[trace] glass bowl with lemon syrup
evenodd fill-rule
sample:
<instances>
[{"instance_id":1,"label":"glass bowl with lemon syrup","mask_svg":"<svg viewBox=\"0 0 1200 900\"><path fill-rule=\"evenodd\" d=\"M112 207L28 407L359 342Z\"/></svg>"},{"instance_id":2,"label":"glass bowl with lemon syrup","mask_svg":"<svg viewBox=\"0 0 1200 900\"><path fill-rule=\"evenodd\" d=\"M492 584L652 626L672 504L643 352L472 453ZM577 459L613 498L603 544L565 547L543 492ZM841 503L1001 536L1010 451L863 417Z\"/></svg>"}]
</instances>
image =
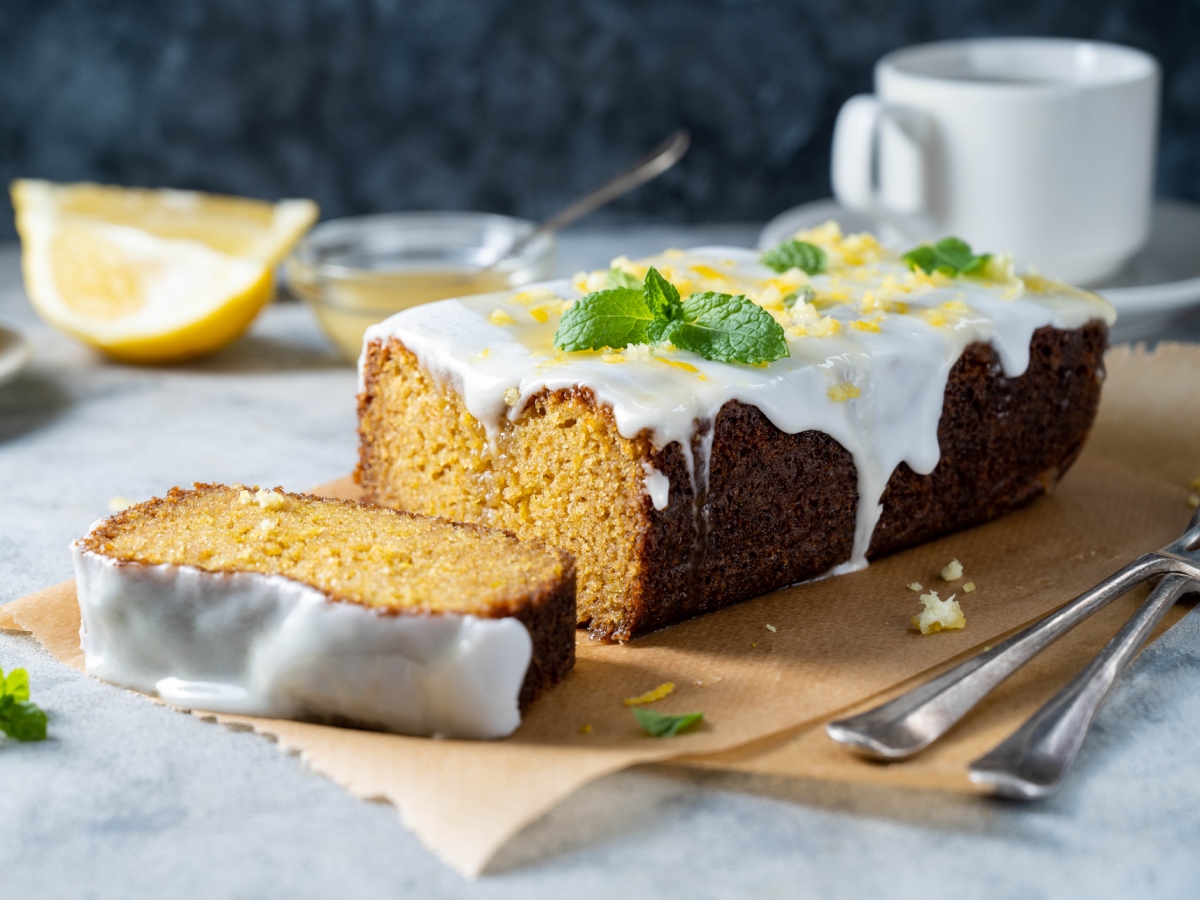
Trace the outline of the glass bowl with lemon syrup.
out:
<instances>
[{"instance_id":1,"label":"glass bowl with lemon syrup","mask_svg":"<svg viewBox=\"0 0 1200 900\"><path fill-rule=\"evenodd\" d=\"M284 264L288 288L312 307L322 328L349 362L358 359L365 329L395 313L426 302L467 295L501 291L549 278L554 264L554 236L541 234L515 255L489 268L485 267L535 228L530 221L494 214L443 212L409 212L344 218L321 223L310 232Z\"/></svg>"}]
</instances>

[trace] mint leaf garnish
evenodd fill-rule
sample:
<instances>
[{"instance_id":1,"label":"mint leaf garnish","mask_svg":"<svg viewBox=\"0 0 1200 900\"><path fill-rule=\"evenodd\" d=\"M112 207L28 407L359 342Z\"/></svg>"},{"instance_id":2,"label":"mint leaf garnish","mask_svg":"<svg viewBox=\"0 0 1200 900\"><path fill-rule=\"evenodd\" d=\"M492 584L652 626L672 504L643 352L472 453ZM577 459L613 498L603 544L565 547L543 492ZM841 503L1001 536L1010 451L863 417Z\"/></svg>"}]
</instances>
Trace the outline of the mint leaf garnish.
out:
<instances>
[{"instance_id":1,"label":"mint leaf garnish","mask_svg":"<svg viewBox=\"0 0 1200 900\"><path fill-rule=\"evenodd\" d=\"M29 700L29 683L27 671L23 669L14 669L6 678L0 669L0 731L12 738L21 741L36 741L45 739L47 728L47 714Z\"/></svg>"},{"instance_id":2,"label":"mint leaf garnish","mask_svg":"<svg viewBox=\"0 0 1200 900\"><path fill-rule=\"evenodd\" d=\"M670 319L679 318L682 314L681 298L677 289L653 267L649 267L645 281L643 291L647 304L656 317Z\"/></svg>"},{"instance_id":3,"label":"mint leaf garnish","mask_svg":"<svg viewBox=\"0 0 1200 900\"><path fill-rule=\"evenodd\" d=\"M777 272L782 273L792 268L798 268L810 275L818 274L824 270L827 259L826 253L820 248L808 242L790 239L761 254L760 260L763 264Z\"/></svg>"},{"instance_id":4,"label":"mint leaf garnish","mask_svg":"<svg viewBox=\"0 0 1200 900\"><path fill-rule=\"evenodd\" d=\"M647 341L647 330L656 318L647 305L642 291L629 288L618 288L587 294L572 305L563 315L555 332L554 343L557 348L565 351L596 350L606 347L617 349Z\"/></svg>"},{"instance_id":5,"label":"mint leaf garnish","mask_svg":"<svg viewBox=\"0 0 1200 900\"><path fill-rule=\"evenodd\" d=\"M610 289L619 288L641 289L642 283L637 277L618 268L610 268L606 277L606 287Z\"/></svg>"},{"instance_id":6,"label":"mint leaf garnish","mask_svg":"<svg viewBox=\"0 0 1200 900\"><path fill-rule=\"evenodd\" d=\"M677 347L695 352L707 359L730 363L737 362L753 364L768 363L789 355L783 328L764 310L744 296L706 292L693 294L683 304L683 319L669 323L664 336Z\"/></svg>"},{"instance_id":7,"label":"mint leaf garnish","mask_svg":"<svg viewBox=\"0 0 1200 900\"><path fill-rule=\"evenodd\" d=\"M643 729L649 734L656 737L663 737L674 736L693 727L702 721L705 713L700 712L677 714L664 714L647 707L633 706L631 711Z\"/></svg>"},{"instance_id":8,"label":"mint leaf garnish","mask_svg":"<svg viewBox=\"0 0 1200 900\"><path fill-rule=\"evenodd\" d=\"M786 357L789 353L783 329L765 310L743 296L711 292L694 294L682 302L678 290L652 266L639 290L628 287L614 288L585 295L563 314L554 337L554 346L563 351L598 350L604 348L622 349L632 344L672 342L676 347L697 353L706 359L732 363L762 364Z\"/></svg>"},{"instance_id":9,"label":"mint leaf garnish","mask_svg":"<svg viewBox=\"0 0 1200 900\"><path fill-rule=\"evenodd\" d=\"M678 290L653 267L649 267L644 284L643 293L648 308L656 318L647 331L647 342L657 343L663 340L666 330L673 321L683 319L683 307Z\"/></svg>"},{"instance_id":10,"label":"mint leaf garnish","mask_svg":"<svg viewBox=\"0 0 1200 900\"><path fill-rule=\"evenodd\" d=\"M921 245L906 253L903 258L913 269L918 268L929 274L937 271L948 276L967 275L977 274L985 267L991 258L991 254L975 255L967 243L958 238L948 237L934 244Z\"/></svg>"}]
</instances>

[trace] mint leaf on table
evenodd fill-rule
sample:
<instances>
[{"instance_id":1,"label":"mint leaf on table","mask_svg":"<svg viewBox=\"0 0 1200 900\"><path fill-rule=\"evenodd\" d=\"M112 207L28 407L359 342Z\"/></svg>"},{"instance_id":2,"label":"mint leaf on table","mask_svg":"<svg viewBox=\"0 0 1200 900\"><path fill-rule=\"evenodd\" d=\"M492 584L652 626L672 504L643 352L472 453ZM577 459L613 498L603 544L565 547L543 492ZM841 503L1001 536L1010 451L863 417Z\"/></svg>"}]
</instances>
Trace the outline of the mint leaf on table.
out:
<instances>
[{"instance_id":1,"label":"mint leaf on table","mask_svg":"<svg viewBox=\"0 0 1200 900\"><path fill-rule=\"evenodd\" d=\"M970 245L958 238L948 237L934 244L921 245L904 254L903 258L913 269L918 268L929 274L937 271L948 276L971 275L979 273L987 264L991 258L991 254L973 254Z\"/></svg>"},{"instance_id":2,"label":"mint leaf on table","mask_svg":"<svg viewBox=\"0 0 1200 900\"><path fill-rule=\"evenodd\" d=\"M812 243L791 239L780 244L762 254L760 260L763 264L777 272L782 273L792 268L798 268L810 275L818 274L824 270L827 260L826 252Z\"/></svg>"},{"instance_id":3,"label":"mint leaf on table","mask_svg":"<svg viewBox=\"0 0 1200 900\"><path fill-rule=\"evenodd\" d=\"M649 734L656 737L663 737L674 736L699 724L704 719L704 713L700 712L676 714L666 714L658 712L650 708L636 706L631 707L631 711L643 729Z\"/></svg>"},{"instance_id":4,"label":"mint leaf on table","mask_svg":"<svg viewBox=\"0 0 1200 900\"><path fill-rule=\"evenodd\" d=\"M0 698L8 697L17 702L28 701L30 694L28 673L22 667L11 671L7 676L2 675L4 670L0 669Z\"/></svg>"},{"instance_id":5,"label":"mint leaf on table","mask_svg":"<svg viewBox=\"0 0 1200 900\"><path fill-rule=\"evenodd\" d=\"M28 742L44 740L47 735L47 714L30 701L4 703L0 700L0 730L10 737L19 741Z\"/></svg>"},{"instance_id":6,"label":"mint leaf on table","mask_svg":"<svg viewBox=\"0 0 1200 900\"><path fill-rule=\"evenodd\" d=\"M637 277L618 268L610 268L606 277L606 288L611 289L620 288L641 289L642 283Z\"/></svg>"},{"instance_id":7,"label":"mint leaf on table","mask_svg":"<svg viewBox=\"0 0 1200 900\"><path fill-rule=\"evenodd\" d=\"M694 293L683 304L683 318L670 323L663 335L677 347L697 353L706 359L732 363L762 364L789 356L784 330L765 310L742 295L731 295L712 292Z\"/></svg>"},{"instance_id":8,"label":"mint leaf on table","mask_svg":"<svg viewBox=\"0 0 1200 900\"><path fill-rule=\"evenodd\" d=\"M596 350L607 347L616 349L647 342L647 329L656 319L648 307L642 290L630 288L615 288L585 295L564 312L555 333L554 344L558 349L566 351Z\"/></svg>"},{"instance_id":9,"label":"mint leaf on table","mask_svg":"<svg viewBox=\"0 0 1200 900\"><path fill-rule=\"evenodd\" d=\"M0 669L0 731L12 738L21 741L36 741L45 739L47 730L47 714L29 700L29 683L27 671L23 669L14 669L6 677Z\"/></svg>"}]
</instances>

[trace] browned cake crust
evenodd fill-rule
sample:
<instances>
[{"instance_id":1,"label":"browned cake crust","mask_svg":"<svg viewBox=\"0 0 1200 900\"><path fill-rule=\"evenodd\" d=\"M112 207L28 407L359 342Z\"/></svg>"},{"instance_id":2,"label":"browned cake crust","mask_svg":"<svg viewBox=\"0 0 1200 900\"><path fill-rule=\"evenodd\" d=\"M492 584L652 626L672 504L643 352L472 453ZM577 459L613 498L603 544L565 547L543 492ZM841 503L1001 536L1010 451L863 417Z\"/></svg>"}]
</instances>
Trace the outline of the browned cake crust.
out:
<instances>
[{"instance_id":1,"label":"browned cake crust","mask_svg":"<svg viewBox=\"0 0 1200 900\"><path fill-rule=\"evenodd\" d=\"M855 528L858 476L850 453L823 432L782 433L756 408L731 400L715 418L707 496L695 498L680 445L654 449L644 434L624 443L627 454L643 458L670 479L669 504L660 511L644 493L638 498L643 525L634 539L637 577L625 588L620 619L588 620L582 595L579 621L597 638L620 640L817 576L850 558ZM950 372L938 432L941 460L930 475L916 475L903 463L893 474L882 497L883 511L867 555L873 559L997 517L1049 490L1077 458L1093 421L1099 401L1108 328L1096 320L1077 330L1041 328L1033 335L1029 368L1019 378L1005 378L996 352L985 343L970 344ZM359 397L360 461L356 476L366 496L380 499L408 497L414 505L425 501L414 493L398 493L392 475L403 463L376 439L380 413L372 410L386 368L413 366L416 361L398 341L369 346L364 391ZM589 390L543 393L529 402L536 416L555 403L586 409L616 432L610 409L597 406ZM542 523L532 521L527 530L536 534Z\"/></svg>"},{"instance_id":2,"label":"browned cake crust","mask_svg":"<svg viewBox=\"0 0 1200 900\"><path fill-rule=\"evenodd\" d=\"M536 539L524 539L525 544L556 557L561 565L561 576L550 582L534 586L524 595L507 597L471 612L482 618L515 618L524 624L532 640L532 656L519 696L519 705L522 712L542 693L563 679L575 662L576 600L576 566L572 555ZM122 565L150 565L154 563L137 559L126 559L112 552L111 542L124 531L172 506L184 503L197 495L230 490L226 485L196 483L191 490L173 487L166 495L128 508L109 517L79 541L83 549L115 559ZM481 534L498 531L515 540L522 540L510 531L491 529L475 524L458 523L365 503L287 492L277 486L272 490L296 501L382 509L391 515L434 521ZM438 615L437 610L373 606L371 610L380 615ZM306 586L319 591L331 602L359 602L334 590L305 582ZM245 571L237 566L215 566L200 559L187 564L212 572ZM290 577L283 573L274 573L281 577Z\"/></svg>"},{"instance_id":3,"label":"browned cake crust","mask_svg":"<svg viewBox=\"0 0 1200 900\"><path fill-rule=\"evenodd\" d=\"M681 450L674 444L655 454L653 465L671 478L670 505L660 513L647 501L647 514L653 522L643 549L648 574L634 634L814 577L849 559L854 539L858 476L850 453L823 432L782 433L756 408L733 401L724 406L715 421L708 497L699 500L710 507L701 559L695 559L692 493ZM1005 378L995 351L985 343L970 344L950 372L938 432L941 460L930 475L917 475L903 462L891 476L882 498L883 511L867 555L876 558L997 517L1050 490L1077 458L1098 410L1108 328L1095 321L1075 331L1041 328L1033 335L1029 368L1020 378Z\"/></svg>"}]
</instances>

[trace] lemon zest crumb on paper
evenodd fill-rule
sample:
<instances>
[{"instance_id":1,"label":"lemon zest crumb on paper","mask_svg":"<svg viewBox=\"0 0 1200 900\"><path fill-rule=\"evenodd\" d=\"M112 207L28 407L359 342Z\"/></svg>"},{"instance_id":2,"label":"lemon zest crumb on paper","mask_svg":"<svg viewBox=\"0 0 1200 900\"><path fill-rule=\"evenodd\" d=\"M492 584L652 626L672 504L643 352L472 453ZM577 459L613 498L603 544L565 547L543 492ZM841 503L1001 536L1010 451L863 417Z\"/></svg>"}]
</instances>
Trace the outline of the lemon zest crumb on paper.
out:
<instances>
[{"instance_id":1,"label":"lemon zest crumb on paper","mask_svg":"<svg viewBox=\"0 0 1200 900\"><path fill-rule=\"evenodd\" d=\"M963 575L963 565L956 559L952 559L941 571L941 576L944 581L952 582L961 579Z\"/></svg>"},{"instance_id":2,"label":"lemon zest crumb on paper","mask_svg":"<svg viewBox=\"0 0 1200 900\"><path fill-rule=\"evenodd\" d=\"M627 706L641 705L651 703L664 698L673 692L675 685L672 681L662 684L655 688L635 697L626 698L623 702Z\"/></svg>"},{"instance_id":3,"label":"lemon zest crumb on paper","mask_svg":"<svg viewBox=\"0 0 1200 900\"><path fill-rule=\"evenodd\" d=\"M943 630L962 629L967 622L960 606L953 595L945 600L940 599L936 590L921 595L920 600L925 608L921 613L913 616L911 622L923 634L932 634Z\"/></svg>"}]
</instances>

